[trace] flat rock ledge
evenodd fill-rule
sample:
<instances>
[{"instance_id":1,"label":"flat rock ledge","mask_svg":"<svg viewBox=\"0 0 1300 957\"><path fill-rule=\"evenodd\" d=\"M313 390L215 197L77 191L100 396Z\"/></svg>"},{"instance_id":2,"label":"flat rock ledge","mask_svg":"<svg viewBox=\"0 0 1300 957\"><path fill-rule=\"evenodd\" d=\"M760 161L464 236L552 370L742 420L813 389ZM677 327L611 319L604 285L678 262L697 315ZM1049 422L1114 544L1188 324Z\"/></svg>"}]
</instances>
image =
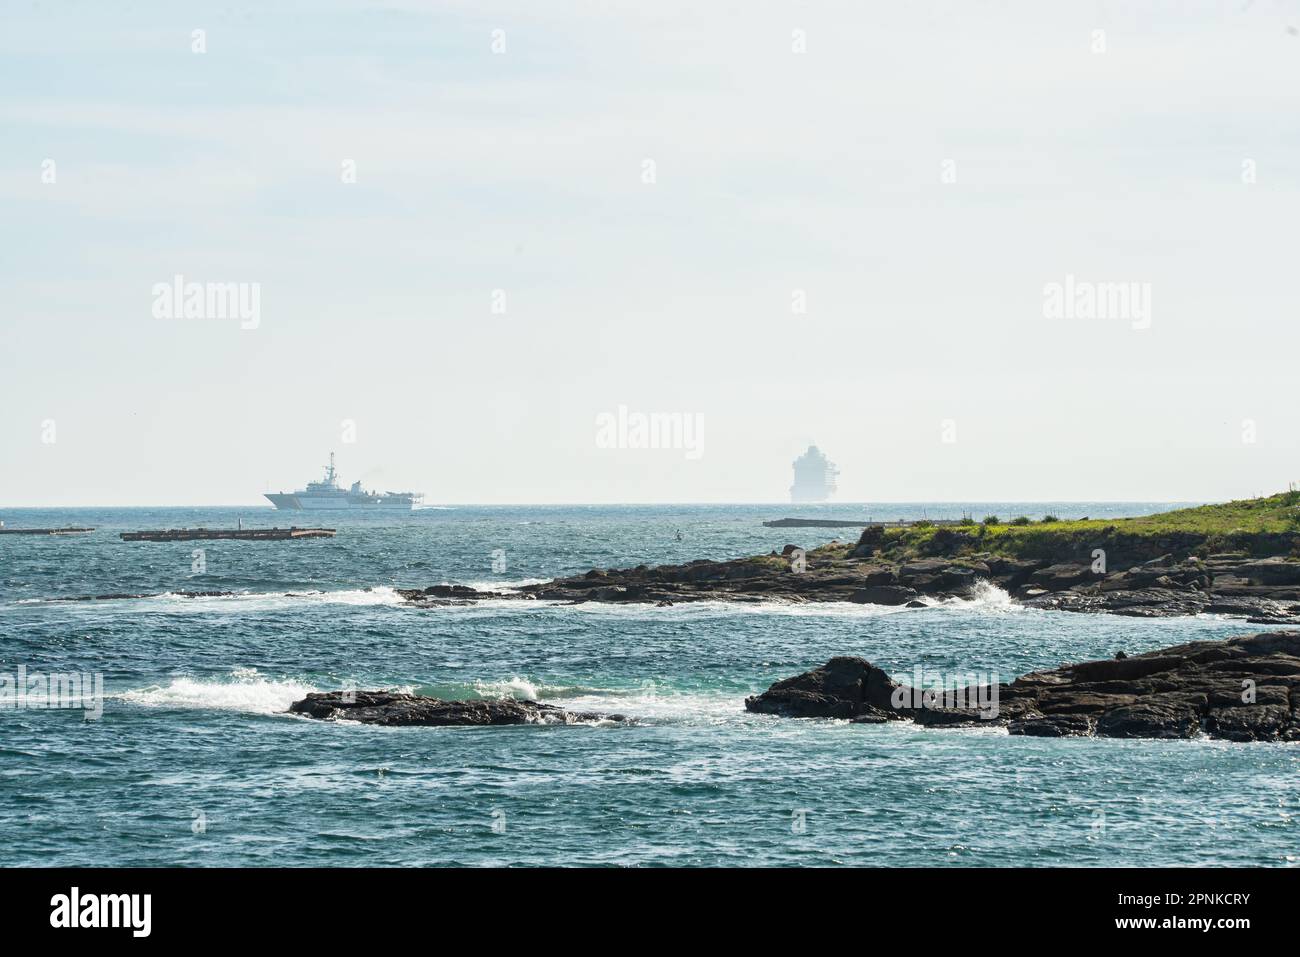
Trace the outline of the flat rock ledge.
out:
<instances>
[{"instance_id":1,"label":"flat rock ledge","mask_svg":"<svg viewBox=\"0 0 1300 957\"><path fill-rule=\"evenodd\" d=\"M689 602L834 602L919 607L936 600L980 597L991 586L1006 591L1015 603L1038 609L1148 617L1165 617L1209 614L1243 618L1254 624L1300 624L1300 560L1279 556L1256 558L1226 553L1200 558L1168 554L1109 573L1095 572L1088 561L1025 560L985 555L956 558L926 558L897 562L885 560L861 544L850 551L829 546L803 553L803 564L795 565L792 557L803 551L790 544L779 554L723 561L697 560L685 564L600 570L506 591L480 591L467 586L442 584L420 589L397 589L404 600L417 607L464 605L487 599L541 600L571 603L642 603L666 606Z\"/></svg>"},{"instance_id":2,"label":"flat rock ledge","mask_svg":"<svg viewBox=\"0 0 1300 957\"><path fill-rule=\"evenodd\" d=\"M323 720L344 720L384 726L493 726L539 724L574 724L608 720L623 721L623 716L568 711L551 705L505 698L485 700L452 701L405 693L379 690L375 691L342 691L311 693L305 698L290 705L289 712Z\"/></svg>"},{"instance_id":3,"label":"flat rock ledge","mask_svg":"<svg viewBox=\"0 0 1300 957\"><path fill-rule=\"evenodd\" d=\"M979 725L1005 726L1012 735L1179 739L1200 736L1233 741L1300 741L1300 631L1273 631L1217 641L1194 642L1129 657L1086 662L1022 676L1007 684L976 686L941 694L896 683L882 670L861 657L837 657L808 672L776 682L767 691L746 699L745 708L752 712L790 717L838 718L861 724L909 719L932 726Z\"/></svg>"}]
</instances>

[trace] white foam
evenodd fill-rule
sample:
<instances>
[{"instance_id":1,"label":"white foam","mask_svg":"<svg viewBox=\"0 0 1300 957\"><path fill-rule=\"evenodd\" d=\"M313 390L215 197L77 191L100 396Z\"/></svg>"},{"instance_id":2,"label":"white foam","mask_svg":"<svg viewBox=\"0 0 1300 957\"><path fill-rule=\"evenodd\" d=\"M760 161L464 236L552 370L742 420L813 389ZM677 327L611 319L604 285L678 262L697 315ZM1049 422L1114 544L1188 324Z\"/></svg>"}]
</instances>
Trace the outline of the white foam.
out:
<instances>
[{"instance_id":1,"label":"white foam","mask_svg":"<svg viewBox=\"0 0 1300 957\"><path fill-rule=\"evenodd\" d=\"M569 711L620 714L635 719L712 724L734 722L738 715L743 715L744 696L725 692L684 692L647 680L635 687L607 688L567 684L550 684L516 676L508 679L491 681L476 680L472 686L473 692L487 698L512 698L531 701L544 701ZM424 687L419 692L443 697L460 698L454 688Z\"/></svg>"},{"instance_id":2,"label":"white foam","mask_svg":"<svg viewBox=\"0 0 1300 957\"><path fill-rule=\"evenodd\" d=\"M586 602L572 605L561 603L564 607L597 614L653 618L672 616L724 617L738 615L769 615L799 617L837 617L870 618L914 610L899 606L876 605L844 601L832 602L795 602L773 599L758 601L727 601L723 600L683 601L663 608L647 603Z\"/></svg>"},{"instance_id":3,"label":"white foam","mask_svg":"<svg viewBox=\"0 0 1300 957\"><path fill-rule=\"evenodd\" d=\"M178 676L165 686L158 685L128 691L110 697L138 706L153 708L220 710L265 714L285 712L290 704L319 689L306 683L292 680L275 680L264 678L253 668L236 668L227 679L199 679Z\"/></svg>"},{"instance_id":4,"label":"white foam","mask_svg":"<svg viewBox=\"0 0 1300 957\"><path fill-rule=\"evenodd\" d=\"M1013 600L1007 591L985 580L979 580L971 588L969 597L926 602L932 607L944 607L1000 613L1023 612L1029 610Z\"/></svg>"},{"instance_id":5,"label":"white foam","mask_svg":"<svg viewBox=\"0 0 1300 957\"><path fill-rule=\"evenodd\" d=\"M74 603L81 605L104 606L125 606L135 610L160 610L168 612L221 612L242 613L268 611L305 604L341 604L355 606L395 606L403 604L404 600L391 586L337 590L309 590L285 592L242 592L230 595L189 597L173 592L136 599L125 599Z\"/></svg>"},{"instance_id":6,"label":"white foam","mask_svg":"<svg viewBox=\"0 0 1300 957\"><path fill-rule=\"evenodd\" d=\"M744 696L726 693L706 693L680 692L655 687L654 682L647 682L642 689L631 692L594 692L556 698L548 702L571 711L619 714L632 719L697 724L734 724L737 719L745 717Z\"/></svg>"},{"instance_id":7,"label":"white foam","mask_svg":"<svg viewBox=\"0 0 1300 957\"><path fill-rule=\"evenodd\" d=\"M406 602L393 587L387 586L377 586L366 589L353 589L337 591L329 591L318 593L314 596L320 603L332 603L367 606L372 605L400 605Z\"/></svg>"},{"instance_id":8,"label":"white foam","mask_svg":"<svg viewBox=\"0 0 1300 957\"><path fill-rule=\"evenodd\" d=\"M476 692L486 698L499 698L506 697L529 701L537 701L542 693L541 687L525 678L513 677L507 680L490 682L476 681L474 687Z\"/></svg>"}]
</instances>

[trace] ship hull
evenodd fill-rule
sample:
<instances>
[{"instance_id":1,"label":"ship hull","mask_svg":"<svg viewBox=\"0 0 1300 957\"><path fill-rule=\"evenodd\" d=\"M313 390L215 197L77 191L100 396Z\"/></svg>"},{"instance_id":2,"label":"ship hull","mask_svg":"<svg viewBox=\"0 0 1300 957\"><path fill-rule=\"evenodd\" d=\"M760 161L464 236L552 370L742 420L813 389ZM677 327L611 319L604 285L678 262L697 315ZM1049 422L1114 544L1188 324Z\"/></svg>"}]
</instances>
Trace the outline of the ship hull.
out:
<instances>
[{"instance_id":1,"label":"ship hull","mask_svg":"<svg viewBox=\"0 0 1300 957\"><path fill-rule=\"evenodd\" d=\"M333 497L317 497L284 493L268 494L264 495L278 510L310 511L330 511L347 510L370 511L411 511L415 505L410 502L357 502L345 496Z\"/></svg>"}]
</instances>

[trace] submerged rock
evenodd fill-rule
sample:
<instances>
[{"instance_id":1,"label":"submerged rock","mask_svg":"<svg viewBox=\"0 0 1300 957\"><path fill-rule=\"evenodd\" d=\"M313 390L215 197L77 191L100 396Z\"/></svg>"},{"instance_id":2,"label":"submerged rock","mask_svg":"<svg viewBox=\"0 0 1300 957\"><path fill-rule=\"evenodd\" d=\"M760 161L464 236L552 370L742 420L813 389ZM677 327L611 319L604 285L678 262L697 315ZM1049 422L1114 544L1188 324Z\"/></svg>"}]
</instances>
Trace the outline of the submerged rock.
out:
<instances>
[{"instance_id":1,"label":"submerged rock","mask_svg":"<svg viewBox=\"0 0 1300 957\"><path fill-rule=\"evenodd\" d=\"M861 658L837 656L818 668L773 684L767 691L745 700L748 711L794 717L842 718L864 723L909 718L926 725L968 724L986 720L1004 724L1015 735L1178 739L1201 735L1233 741L1300 741L1300 631L1275 631L1216 641L1193 642L1138 655L1080 663L1026 675L1010 683L935 694L896 683L882 670Z\"/></svg>"},{"instance_id":2,"label":"submerged rock","mask_svg":"<svg viewBox=\"0 0 1300 957\"><path fill-rule=\"evenodd\" d=\"M387 726L489 726L535 724L568 724L601 720L624 720L622 716L572 712L550 705L506 698L486 700L452 701L406 693L381 691L342 691L311 693L305 698L290 705L289 712L324 720L340 719Z\"/></svg>"},{"instance_id":3,"label":"submerged rock","mask_svg":"<svg viewBox=\"0 0 1300 957\"><path fill-rule=\"evenodd\" d=\"M48 602L81 602L138 599L161 597L201 598L210 597L230 597L235 593L228 591L179 591L159 593L111 593L95 595L62 596L44 599Z\"/></svg>"}]
</instances>

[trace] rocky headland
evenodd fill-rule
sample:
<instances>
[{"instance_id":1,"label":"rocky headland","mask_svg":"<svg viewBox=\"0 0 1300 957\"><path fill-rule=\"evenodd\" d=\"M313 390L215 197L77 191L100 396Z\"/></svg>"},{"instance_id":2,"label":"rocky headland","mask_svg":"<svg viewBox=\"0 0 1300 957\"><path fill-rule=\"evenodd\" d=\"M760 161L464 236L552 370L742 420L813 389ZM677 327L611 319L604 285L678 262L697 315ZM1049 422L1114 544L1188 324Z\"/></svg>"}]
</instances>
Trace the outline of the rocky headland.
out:
<instances>
[{"instance_id":1,"label":"rocky headland","mask_svg":"<svg viewBox=\"0 0 1300 957\"><path fill-rule=\"evenodd\" d=\"M947 689L916 689L893 681L886 672L860 657L835 657L820 667L773 684L767 691L747 699L744 706L751 712L799 718L837 718L865 724L907 719L929 726L1005 726L1012 735L1182 739L1200 735L1233 741L1300 741L1300 631L1274 631L1218 641L1193 642L1129 657L1086 662L1022 676L1007 684Z\"/></svg>"},{"instance_id":2,"label":"rocky headland","mask_svg":"<svg viewBox=\"0 0 1300 957\"><path fill-rule=\"evenodd\" d=\"M1180 510L1134 519L950 524L867 526L856 543L834 543L807 550L791 544L769 554L738 559L591 571L507 592L479 591L459 584L397 590L408 602L421 606L460 604L489 598L573 602L637 602L664 605L695 601L850 602L883 605L925 605L927 600L971 597L983 582L1005 590L1014 600L1029 607L1153 617L1208 613L1244 618L1253 623L1300 624L1300 491L1267 498Z\"/></svg>"},{"instance_id":3,"label":"rocky headland","mask_svg":"<svg viewBox=\"0 0 1300 957\"><path fill-rule=\"evenodd\" d=\"M835 602L922 607L937 599L972 598L994 586L1025 607L1152 617L1209 613L1271 624L1300 624L1300 490L1269 497L1109 521L1041 519L890 523L867 526L855 543L831 542L809 550L791 544L765 555L719 561L700 559L685 564L603 569L510 590L492 591L451 584L397 590L407 603L422 608L469 604L486 599L669 604L684 602ZM841 718L861 724L908 719L926 725L999 724L1015 735L1184 738L1202 735L1236 741L1300 741L1300 631L1276 631L1214 642L1196 642L1144 654L1087 662L1022 676L1010 683L938 690L902 686L862 657L838 657L746 700L749 711L793 717ZM290 710L310 717L395 725L483 725L579 722L619 717L573 713L547 705L513 700L454 702L384 691L312 694Z\"/></svg>"}]
</instances>

